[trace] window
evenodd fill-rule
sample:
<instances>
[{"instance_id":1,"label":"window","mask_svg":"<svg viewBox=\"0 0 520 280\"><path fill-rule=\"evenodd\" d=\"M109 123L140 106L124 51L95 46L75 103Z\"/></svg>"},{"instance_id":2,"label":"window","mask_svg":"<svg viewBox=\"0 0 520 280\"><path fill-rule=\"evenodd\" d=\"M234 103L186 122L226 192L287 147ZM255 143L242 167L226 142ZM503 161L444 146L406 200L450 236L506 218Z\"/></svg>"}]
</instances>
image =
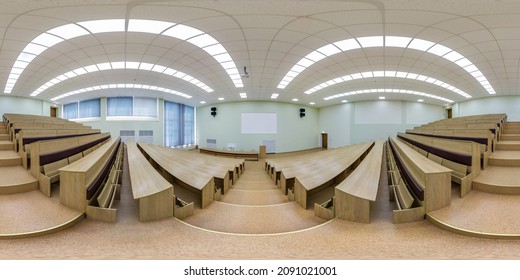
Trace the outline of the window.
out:
<instances>
[{"instance_id":1,"label":"window","mask_svg":"<svg viewBox=\"0 0 520 280\"><path fill-rule=\"evenodd\" d=\"M78 103L76 102L72 103L63 105L63 118L66 119L77 119L78 117Z\"/></svg>"},{"instance_id":2,"label":"window","mask_svg":"<svg viewBox=\"0 0 520 280\"><path fill-rule=\"evenodd\" d=\"M63 118L67 119L96 118L100 118L100 99L93 99L77 102L66 104L63 107Z\"/></svg>"},{"instance_id":3,"label":"window","mask_svg":"<svg viewBox=\"0 0 520 280\"><path fill-rule=\"evenodd\" d=\"M151 118L156 119L158 115L157 104L157 99L153 98L133 97L108 97L107 100L107 117L128 117Z\"/></svg>"},{"instance_id":4,"label":"window","mask_svg":"<svg viewBox=\"0 0 520 280\"><path fill-rule=\"evenodd\" d=\"M132 116L133 112L133 98L131 97L109 97L111 98L107 98L107 115L108 117L113 116Z\"/></svg>"},{"instance_id":5,"label":"window","mask_svg":"<svg viewBox=\"0 0 520 280\"><path fill-rule=\"evenodd\" d=\"M79 118L87 118L100 117L100 99L91 99L93 100L80 101L79 104Z\"/></svg>"},{"instance_id":6,"label":"window","mask_svg":"<svg viewBox=\"0 0 520 280\"><path fill-rule=\"evenodd\" d=\"M165 126L164 133L165 141L165 146L176 146L194 143L194 108L192 107L172 102L164 101L164 118Z\"/></svg>"}]
</instances>

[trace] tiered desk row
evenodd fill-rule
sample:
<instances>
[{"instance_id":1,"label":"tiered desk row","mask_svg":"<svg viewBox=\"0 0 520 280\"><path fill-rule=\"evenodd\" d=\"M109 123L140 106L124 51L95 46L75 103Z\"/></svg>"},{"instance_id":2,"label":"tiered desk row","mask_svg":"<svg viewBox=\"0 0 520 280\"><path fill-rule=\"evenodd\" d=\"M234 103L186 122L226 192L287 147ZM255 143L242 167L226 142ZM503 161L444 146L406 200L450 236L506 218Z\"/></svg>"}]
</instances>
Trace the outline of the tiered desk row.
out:
<instances>
[{"instance_id":1,"label":"tiered desk row","mask_svg":"<svg viewBox=\"0 0 520 280\"><path fill-rule=\"evenodd\" d=\"M71 208L86 212L88 218L105 221L116 222L116 209L112 208L114 199L120 199L120 188L123 152L120 138L114 139L112 138L94 150L83 157L59 169L60 175L60 203Z\"/></svg>"},{"instance_id":2,"label":"tiered desk row","mask_svg":"<svg viewBox=\"0 0 520 280\"><path fill-rule=\"evenodd\" d=\"M147 160L133 141L128 141L125 143L128 162L128 166L133 198L139 201L139 217L140 221L150 221L174 216L174 201L175 201L173 185L160 175Z\"/></svg>"},{"instance_id":3,"label":"tiered desk row","mask_svg":"<svg viewBox=\"0 0 520 280\"><path fill-rule=\"evenodd\" d=\"M226 193L230 187L238 178L245 168L244 159L221 158L175 149L168 148L150 144L138 143L137 145L144 155L161 174L165 177L167 181L188 191L196 195L199 199L200 207L203 208L207 207L212 201L220 199L221 195Z\"/></svg>"},{"instance_id":4,"label":"tiered desk row","mask_svg":"<svg viewBox=\"0 0 520 280\"><path fill-rule=\"evenodd\" d=\"M399 223L415 221L424 219L424 214L447 206L451 204L451 170L425 157L420 153L407 145L395 137L391 137L388 141L387 155L389 174L389 184L391 192L390 199L394 198L398 209L393 211L393 217L394 223Z\"/></svg>"}]
</instances>

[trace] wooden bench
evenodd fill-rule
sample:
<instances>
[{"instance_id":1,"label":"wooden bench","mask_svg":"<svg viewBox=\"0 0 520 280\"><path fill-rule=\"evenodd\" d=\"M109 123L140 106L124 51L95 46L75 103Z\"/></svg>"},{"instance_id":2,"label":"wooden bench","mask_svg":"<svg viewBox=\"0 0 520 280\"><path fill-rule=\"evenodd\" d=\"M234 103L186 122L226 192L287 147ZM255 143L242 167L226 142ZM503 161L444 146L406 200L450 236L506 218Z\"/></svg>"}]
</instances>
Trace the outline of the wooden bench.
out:
<instances>
[{"instance_id":1,"label":"wooden bench","mask_svg":"<svg viewBox=\"0 0 520 280\"><path fill-rule=\"evenodd\" d=\"M455 140L468 141L476 142L480 147L481 168L484 169L487 167L489 159L493 149L493 136L490 130L466 129L444 129L442 130L407 130L406 133L416 135L426 136L438 138Z\"/></svg>"},{"instance_id":2,"label":"wooden bench","mask_svg":"<svg viewBox=\"0 0 520 280\"><path fill-rule=\"evenodd\" d=\"M367 155L351 174L335 187L334 198L334 212L336 218L357 222L370 223L370 204L376 200L380 179L381 169L383 157L383 140L377 140L374 144Z\"/></svg>"},{"instance_id":3,"label":"wooden bench","mask_svg":"<svg viewBox=\"0 0 520 280\"><path fill-rule=\"evenodd\" d=\"M451 170L432 161L423 156L409 147L400 140L395 137L389 138L390 146L394 156L396 164L405 183L409 188L416 201L424 208L424 213L428 213L435 210L445 207L451 204ZM394 212L394 221L399 220L404 217L396 217Z\"/></svg>"},{"instance_id":4,"label":"wooden bench","mask_svg":"<svg viewBox=\"0 0 520 280\"><path fill-rule=\"evenodd\" d=\"M133 141L128 141L125 143L128 162L128 166L132 190L133 198L139 202L139 220L142 222L162 219L174 216L174 192L173 185L160 175L147 160Z\"/></svg>"},{"instance_id":5,"label":"wooden bench","mask_svg":"<svg viewBox=\"0 0 520 280\"><path fill-rule=\"evenodd\" d=\"M299 205L305 209L309 207L308 203L309 197L331 186L339 183L349 176L350 172L357 167L373 145L373 141L348 146L340 149L334 153L329 153L330 157L325 157L296 165L291 168L282 169L281 184L289 180L294 180L294 186L290 186L289 182L284 184L289 191L290 195L294 194L294 199Z\"/></svg>"},{"instance_id":6,"label":"wooden bench","mask_svg":"<svg viewBox=\"0 0 520 280\"><path fill-rule=\"evenodd\" d=\"M251 152L244 151L240 151L224 150L208 148L199 148L200 153L212 155L216 156L227 157L244 159L249 160L254 160L258 161L259 159L259 153L255 151L249 151Z\"/></svg>"},{"instance_id":7,"label":"wooden bench","mask_svg":"<svg viewBox=\"0 0 520 280\"><path fill-rule=\"evenodd\" d=\"M461 186L460 196L462 197L471 191L472 182L481 172L479 147L475 142L467 141L453 140L399 133L397 138L401 139L425 152L424 156L452 170L452 181Z\"/></svg>"},{"instance_id":8,"label":"wooden bench","mask_svg":"<svg viewBox=\"0 0 520 280\"><path fill-rule=\"evenodd\" d=\"M412 222L424 219L424 213L425 215L424 207L420 207L420 204L416 201L405 181L402 177L399 169L397 166L391 146L390 141L387 141L385 146L385 152L387 156L387 161L389 196L390 201L394 201L396 203L397 209L393 210L393 222L397 224L398 223Z\"/></svg>"},{"instance_id":9,"label":"wooden bench","mask_svg":"<svg viewBox=\"0 0 520 280\"><path fill-rule=\"evenodd\" d=\"M30 144L39 141L59 139L71 137L85 136L88 135L100 134L100 129L56 129L52 130L46 129L23 129L18 134L18 138L16 142L17 151L22 157L24 167L27 169L29 168L30 160Z\"/></svg>"},{"instance_id":10,"label":"wooden bench","mask_svg":"<svg viewBox=\"0 0 520 280\"><path fill-rule=\"evenodd\" d=\"M170 183L177 185L194 194L200 198L200 202L201 208L205 208L214 200L215 192L215 181L213 176L202 169L198 169L192 165L187 165L185 161L179 161L179 158L176 158L173 153L166 152L165 149L170 149L151 144L137 143L139 148L155 169L160 170L162 176Z\"/></svg>"},{"instance_id":11,"label":"wooden bench","mask_svg":"<svg viewBox=\"0 0 520 280\"><path fill-rule=\"evenodd\" d=\"M57 170L65 166L82 158L82 151L107 141L110 137L110 133L105 133L103 134L99 134L61 139L46 141L39 141L31 144L31 148L33 151L33 162L31 166L31 173L39 182L40 190L46 195L50 197L52 184L60 180L59 173Z\"/></svg>"},{"instance_id":12,"label":"wooden bench","mask_svg":"<svg viewBox=\"0 0 520 280\"><path fill-rule=\"evenodd\" d=\"M102 198L98 201L98 197L102 193L111 200L110 194L110 190L104 190L104 187L112 185L119 185L117 184L106 184L107 180L112 182L114 178L119 178L115 172L114 163L117 155L120 151L120 138L114 139L112 138L88 155L60 169L60 203L71 208L86 212L88 218L104 221L115 222L117 218L116 213L116 209L100 207L99 202L106 205L106 199ZM112 175L112 181L110 179Z\"/></svg>"}]
</instances>

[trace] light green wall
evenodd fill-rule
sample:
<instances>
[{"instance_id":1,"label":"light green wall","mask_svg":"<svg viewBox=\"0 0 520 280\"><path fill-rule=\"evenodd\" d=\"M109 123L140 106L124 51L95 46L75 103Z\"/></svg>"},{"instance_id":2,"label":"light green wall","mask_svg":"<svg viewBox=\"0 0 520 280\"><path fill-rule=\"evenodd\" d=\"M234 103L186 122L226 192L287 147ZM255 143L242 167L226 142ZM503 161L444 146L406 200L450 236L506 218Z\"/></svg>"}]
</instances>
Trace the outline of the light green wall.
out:
<instances>
[{"instance_id":1,"label":"light green wall","mask_svg":"<svg viewBox=\"0 0 520 280\"><path fill-rule=\"evenodd\" d=\"M453 117L474 115L485 114L502 113L506 113L509 121L520 121L520 96L495 96L493 97L481 98L458 103L454 105L452 111Z\"/></svg>"},{"instance_id":2,"label":"light green wall","mask_svg":"<svg viewBox=\"0 0 520 280\"><path fill-rule=\"evenodd\" d=\"M28 114L46 116L50 116L50 108L52 104L46 101L39 100L30 98L19 97L13 96L0 96L0 115L7 113Z\"/></svg>"},{"instance_id":3,"label":"light green wall","mask_svg":"<svg viewBox=\"0 0 520 280\"><path fill-rule=\"evenodd\" d=\"M335 147L359 143L395 135L399 132L402 132L415 126L444 118L444 110L442 107L428 104L413 102L389 101L372 101L368 102L363 102L349 103L321 108L319 121L320 127L320 131L327 131L329 139L329 147Z\"/></svg>"},{"instance_id":4,"label":"light green wall","mask_svg":"<svg viewBox=\"0 0 520 280\"><path fill-rule=\"evenodd\" d=\"M314 148L319 146L320 135L318 127L319 109L287 103L271 102L238 102L224 103L202 107L198 107L196 111L197 135L197 143L202 147L206 147L206 139L217 139L217 148L226 148L228 143L232 143L236 145L236 150L249 150L253 149L257 150L264 140L276 140L276 152L286 152ZM241 134L241 113L277 113L277 134ZM217 117L212 117L210 113L210 107L217 107ZM306 108L306 116L300 119L299 112L300 108Z\"/></svg>"},{"instance_id":5,"label":"light green wall","mask_svg":"<svg viewBox=\"0 0 520 280\"><path fill-rule=\"evenodd\" d=\"M159 99L158 109L158 116L157 120L150 121L136 120L126 120L122 121L106 120L107 110L107 98L101 98L101 116L99 120L91 121L82 121L83 124L99 129L103 132L110 132L113 138L120 136L120 130L135 130L136 140L138 140L139 130L153 130L154 144L163 145L164 141L164 103L163 99Z\"/></svg>"}]
</instances>

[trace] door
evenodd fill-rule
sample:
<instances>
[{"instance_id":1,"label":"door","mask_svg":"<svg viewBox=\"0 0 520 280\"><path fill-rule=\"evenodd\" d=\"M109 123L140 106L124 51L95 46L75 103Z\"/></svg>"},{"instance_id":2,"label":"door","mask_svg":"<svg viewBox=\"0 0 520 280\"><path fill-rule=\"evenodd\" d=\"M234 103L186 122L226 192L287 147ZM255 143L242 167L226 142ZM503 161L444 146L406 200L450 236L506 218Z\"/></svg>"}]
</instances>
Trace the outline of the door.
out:
<instances>
[{"instance_id":1,"label":"door","mask_svg":"<svg viewBox=\"0 0 520 280\"><path fill-rule=\"evenodd\" d=\"M448 109L447 110L447 118L450 119L452 118L452 109L450 108Z\"/></svg>"},{"instance_id":2,"label":"door","mask_svg":"<svg viewBox=\"0 0 520 280\"><path fill-rule=\"evenodd\" d=\"M50 107L50 116L53 117L57 117L57 108L55 107Z\"/></svg>"}]
</instances>

